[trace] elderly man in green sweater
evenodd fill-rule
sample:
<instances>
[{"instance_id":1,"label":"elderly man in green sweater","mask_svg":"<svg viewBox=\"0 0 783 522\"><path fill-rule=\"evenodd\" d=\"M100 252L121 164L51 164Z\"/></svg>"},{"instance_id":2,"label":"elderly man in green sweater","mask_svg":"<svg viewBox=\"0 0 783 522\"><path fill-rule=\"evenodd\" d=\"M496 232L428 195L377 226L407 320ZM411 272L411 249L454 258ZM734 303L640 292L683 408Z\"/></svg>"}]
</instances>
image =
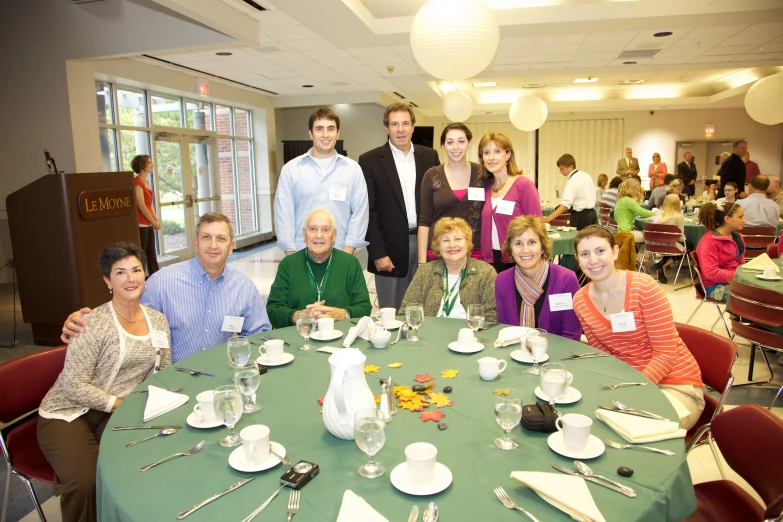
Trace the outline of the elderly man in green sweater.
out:
<instances>
[{"instance_id":1,"label":"elderly man in green sweater","mask_svg":"<svg viewBox=\"0 0 783 522\"><path fill-rule=\"evenodd\" d=\"M308 214L304 229L305 248L283 259L280 263L266 306L270 321L274 329L295 325L297 316L306 310L311 310L316 318L330 317L339 320L369 315L372 309L366 284L360 263L354 256L333 248L337 233L333 216L324 209L316 209Z\"/></svg>"}]
</instances>

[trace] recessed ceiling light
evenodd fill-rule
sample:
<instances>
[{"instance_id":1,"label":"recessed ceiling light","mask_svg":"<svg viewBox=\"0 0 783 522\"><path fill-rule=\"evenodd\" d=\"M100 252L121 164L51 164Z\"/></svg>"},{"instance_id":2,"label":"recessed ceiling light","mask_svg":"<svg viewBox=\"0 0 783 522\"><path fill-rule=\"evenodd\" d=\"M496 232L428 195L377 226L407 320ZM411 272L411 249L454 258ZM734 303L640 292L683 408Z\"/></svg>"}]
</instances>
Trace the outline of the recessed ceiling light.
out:
<instances>
[{"instance_id":1,"label":"recessed ceiling light","mask_svg":"<svg viewBox=\"0 0 783 522\"><path fill-rule=\"evenodd\" d=\"M585 78L578 78L573 81L573 83L594 83L598 81L600 79L597 77L591 77L589 76Z\"/></svg>"},{"instance_id":2,"label":"recessed ceiling light","mask_svg":"<svg viewBox=\"0 0 783 522\"><path fill-rule=\"evenodd\" d=\"M663 32L659 32L654 34L653 36L656 37L660 38L661 37L667 37L672 35L673 33L669 31L665 31Z\"/></svg>"},{"instance_id":3,"label":"recessed ceiling light","mask_svg":"<svg viewBox=\"0 0 783 522\"><path fill-rule=\"evenodd\" d=\"M234 53L231 52L223 51L219 52L214 53L219 56L230 56Z\"/></svg>"},{"instance_id":4,"label":"recessed ceiling light","mask_svg":"<svg viewBox=\"0 0 783 522\"><path fill-rule=\"evenodd\" d=\"M311 88L314 86L310 84L306 84L301 86L304 88Z\"/></svg>"},{"instance_id":5,"label":"recessed ceiling light","mask_svg":"<svg viewBox=\"0 0 783 522\"><path fill-rule=\"evenodd\" d=\"M620 85L639 85L644 83L646 81L644 80L626 80L622 82L621 81Z\"/></svg>"},{"instance_id":6,"label":"recessed ceiling light","mask_svg":"<svg viewBox=\"0 0 783 522\"><path fill-rule=\"evenodd\" d=\"M623 62L623 65L634 65L638 63L634 61L625 61L627 62Z\"/></svg>"},{"instance_id":7,"label":"recessed ceiling light","mask_svg":"<svg viewBox=\"0 0 783 522\"><path fill-rule=\"evenodd\" d=\"M476 88L497 87L497 82L491 81L488 81L484 82L473 82L472 84L474 88Z\"/></svg>"},{"instance_id":8,"label":"recessed ceiling light","mask_svg":"<svg viewBox=\"0 0 783 522\"><path fill-rule=\"evenodd\" d=\"M545 86L545 84L535 83L531 83L529 84L525 84L521 87L526 88L541 88Z\"/></svg>"}]
</instances>

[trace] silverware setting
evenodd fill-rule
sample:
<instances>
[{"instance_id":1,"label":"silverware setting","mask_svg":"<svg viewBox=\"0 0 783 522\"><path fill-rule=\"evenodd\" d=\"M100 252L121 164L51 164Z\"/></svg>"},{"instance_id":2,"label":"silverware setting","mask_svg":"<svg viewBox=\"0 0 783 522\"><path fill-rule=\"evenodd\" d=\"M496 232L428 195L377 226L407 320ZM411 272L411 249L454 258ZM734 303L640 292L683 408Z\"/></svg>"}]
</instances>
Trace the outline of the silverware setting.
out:
<instances>
[{"instance_id":1,"label":"silverware setting","mask_svg":"<svg viewBox=\"0 0 783 522\"><path fill-rule=\"evenodd\" d=\"M175 369L179 371L189 372L192 375L200 374L214 377L214 374L212 373L196 369L192 369L181 366L175 366Z\"/></svg>"},{"instance_id":2,"label":"silverware setting","mask_svg":"<svg viewBox=\"0 0 783 522\"><path fill-rule=\"evenodd\" d=\"M300 492L299 490L292 490L289 497L289 502L287 512L287 522L291 522L293 516L297 513L299 508Z\"/></svg>"},{"instance_id":3,"label":"silverware setting","mask_svg":"<svg viewBox=\"0 0 783 522\"><path fill-rule=\"evenodd\" d=\"M410 513L408 518L408 522L417 522L419 513L419 509L417 505L413 505Z\"/></svg>"},{"instance_id":4,"label":"silverware setting","mask_svg":"<svg viewBox=\"0 0 783 522\"><path fill-rule=\"evenodd\" d=\"M191 456L199 451L205 447L207 441L203 440L192 448L184 452L179 452L161 459L143 467L139 468L139 472L144 472L166 461L179 456Z\"/></svg>"},{"instance_id":5,"label":"silverware setting","mask_svg":"<svg viewBox=\"0 0 783 522\"><path fill-rule=\"evenodd\" d=\"M617 487L622 489L635 496L635 493L633 489L618 482L601 475L594 473L592 469L586 464L578 460L573 462L579 472L586 477L591 477L603 480Z\"/></svg>"},{"instance_id":6,"label":"silverware setting","mask_svg":"<svg viewBox=\"0 0 783 522\"><path fill-rule=\"evenodd\" d=\"M233 484L221 492L206 499L200 503L182 512L178 513L177 519L183 519L204 506L240 487L255 479L255 477L249 477Z\"/></svg>"},{"instance_id":7,"label":"silverware setting","mask_svg":"<svg viewBox=\"0 0 783 522\"><path fill-rule=\"evenodd\" d=\"M136 445L142 442L150 440L157 437L161 435L165 436L174 434L179 430L171 428L166 428L159 431L152 436L148 437L135 441L126 444L126 447L131 447Z\"/></svg>"},{"instance_id":8,"label":"silverware setting","mask_svg":"<svg viewBox=\"0 0 783 522\"><path fill-rule=\"evenodd\" d=\"M645 414L655 419L660 420L669 420L657 414L643 410L635 409L636 408L631 408L625 405L617 400L613 400L612 403L616 408L630 412Z\"/></svg>"},{"instance_id":9,"label":"silverware setting","mask_svg":"<svg viewBox=\"0 0 783 522\"><path fill-rule=\"evenodd\" d=\"M250 522L264 509L272 502L283 488L285 486L280 486L268 499L249 515L240 522Z\"/></svg>"},{"instance_id":10,"label":"silverware setting","mask_svg":"<svg viewBox=\"0 0 783 522\"><path fill-rule=\"evenodd\" d=\"M648 384L645 382L627 382L625 383L620 383L609 385L599 383L600 386L606 389L614 390L618 388L624 387L635 386L645 386Z\"/></svg>"},{"instance_id":11,"label":"silverware setting","mask_svg":"<svg viewBox=\"0 0 783 522\"><path fill-rule=\"evenodd\" d=\"M571 351L572 357L565 357L560 360L566 360L585 359L603 357L609 357L610 355L606 353L600 352L593 352L581 354Z\"/></svg>"},{"instance_id":12,"label":"silverware setting","mask_svg":"<svg viewBox=\"0 0 783 522\"><path fill-rule=\"evenodd\" d=\"M166 429L180 429L183 427L179 425L137 425L133 426L116 426L111 429L114 431L118 431L140 429L157 429L161 430Z\"/></svg>"},{"instance_id":13,"label":"silverware setting","mask_svg":"<svg viewBox=\"0 0 783 522\"><path fill-rule=\"evenodd\" d=\"M668 421L669 419L660 416L656 414L651 414L647 412L643 412L635 410L631 410L618 408L614 406L598 405L598 408L610 411L641 417L655 420L659 420Z\"/></svg>"},{"instance_id":14,"label":"silverware setting","mask_svg":"<svg viewBox=\"0 0 783 522\"><path fill-rule=\"evenodd\" d=\"M176 392L181 390L185 387L183 386L178 386L180 387L167 389L167 391L172 392ZM144 390L136 390L131 393L148 393L148 390L146 389Z\"/></svg>"},{"instance_id":15,"label":"silverware setting","mask_svg":"<svg viewBox=\"0 0 783 522\"><path fill-rule=\"evenodd\" d=\"M591 476L586 476L553 462L551 463L552 467L564 473L581 478L619 493L631 498L633 498L637 495L631 490L630 492L625 489L619 487Z\"/></svg>"},{"instance_id":16,"label":"silverware setting","mask_svg":"<svg viewBox=\"0 0 783 522\"><path fill-rule=\"evenodd\" d=\"M519 506L512 500L510 498L502 487L496 487L493 491L497 497L506 508L519 510L529 517L533 522L539 522L537 518L523 508Z\"/></svg>"},{"instance_id":17,"label":"silverware setting","mask_svg":"<svg viewBox=\"0 0 783 522\"><path fill-rule=\"evenodd\" d=\"M606 444L611 447L618 449L631 449L644 450L658 453L669 456L675 455L675 452L658 448L641 445L624 444L615 442L604 437L600 439Z\"/></svg>"},{"instance_id":18,"label":"silverware setting","mask_svg":"<svg viewBox=\"0 0 783 522\"><path fill-rule=\"evenodd\" d=\"M434 502L430 502L425 510L423 514L423 522L437 522L439 515L438 507Z\"/></svg>"}]
</instances>

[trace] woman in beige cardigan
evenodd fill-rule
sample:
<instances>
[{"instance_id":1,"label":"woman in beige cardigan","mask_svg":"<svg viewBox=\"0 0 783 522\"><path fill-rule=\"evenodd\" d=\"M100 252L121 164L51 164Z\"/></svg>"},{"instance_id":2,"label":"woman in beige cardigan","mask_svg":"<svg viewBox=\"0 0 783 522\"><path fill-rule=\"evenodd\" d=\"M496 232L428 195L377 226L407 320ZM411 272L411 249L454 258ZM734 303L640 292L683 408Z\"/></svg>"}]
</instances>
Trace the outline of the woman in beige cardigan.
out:
<instances>
[{"instance_id":1,"label":"woman in beige cardigan","mask_svg":"<svg viewBox=\"0 0 783 522\"><path fill-rule=\"evenodd\" d=\"M497 321L496 299L494 290L496 273L493 267L483 261L471 258L471 252L473 248L472 231L467 222L460 218L443 218L435 223L430 248L439 260L420 265L405 294L399 313L403 316L407 305L417 303L424 305L424 316L432 316L465 319L468 304L484 304L485 319L488 323Z\"/></svg>"},{"instance_id":2,"label":"woman in beige cardigan","mask_svg":"<svg viewBox=\"0 0 783 522\"><path fill-rule=\"evenodd\" d=\"M160 312L140 305L139 300L145 285L144 269L145 255L139 247L131 243L116 243L103 250L98 259L112 300L94 309L82 334L69 345L63 370L40 405L37 432L41 450L55 472L54 494L59 496L63 522L91 522L97 520L95 484L99 443L109 417L127 395L148 376L171 364L170 333L167 321Z\"/></svg>"}]
</instances>

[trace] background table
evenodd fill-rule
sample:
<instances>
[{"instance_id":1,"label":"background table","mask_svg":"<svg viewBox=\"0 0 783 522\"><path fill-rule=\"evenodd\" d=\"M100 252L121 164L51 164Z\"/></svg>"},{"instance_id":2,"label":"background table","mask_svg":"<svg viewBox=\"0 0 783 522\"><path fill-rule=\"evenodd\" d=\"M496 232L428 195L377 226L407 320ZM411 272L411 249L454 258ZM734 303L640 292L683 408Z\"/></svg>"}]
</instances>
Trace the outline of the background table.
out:
<instances>
[{"instance_id":1,"label":"background table","mask_svg":"<svg viewBox=\"0 0 783 522\"><path fill-rule=\"evenodd\" d=\"M550 236L552 243L552 256L560 255L575 254L574 241L577 232L575 229L570 231L557 231L561 238L553 238Z\"/></svg>"},{"instance_id":2,"label":"background table","mask_svg":"<svg viewBox=\"0 0 783 522\"><path fill-rule=\"evenodd\" d=\"M690 214L686 214L686 219L684 227L684 232L687 240L690 241L695 248L703 236L707 233L707 228L697 222L696 221L696 217ZM635 227L640 230L644 230L644 224L652 222L652 218L641 218L637 216L634 220ZM777 227L777 232L779 235L783 228L783 223L778 222Z\"/></svg>"},{"instance_id":3,"label":"background table","mask_svg":"<svg viewBox=\"0 0 783 522\"><path fill-rule=\"evenodd\" d=\"M543 216L548 216L554 212L555 208L553 207L542 206L542 212Z\"/></svg>"},{"instance_id":4,"label":"background table","mask_svg":"<svg viewBox=\"0 0 783 522\"><path fill-rule=\"evenodd\" d=\"M783 293L783 281L768 281L755 277L762 273L758 271L740 269L739 267L735 272L733 279L742 283L752 286L774 291L779 293ZM768 327L761 325L765 328L776 333L783 335L783 328L778 328ZM781 264L781 258L772 260L779 268L783 268ZM728 303L731 297L727 296L726 308L728 311ZM780 274L783 274L783 270L781 270Z\"/></svg>"},{"instance_id":5,"label":"background table","mask_svg":"<svg viewBox=\"0 0 783 522\"><path fill-rule=\"evenodd\" d=\"M235 429L262 422L271 428L271 440L283 443L292 462L302 459L318 463L322 472L301 490L300 521L335 521L345 489L352 489L391 521L405 520L413 503L422 509L429 500L438 503L443 521L518 521L525 517L502 506L491 490L502 485L512 498L544 522L572 520L508 477L513 470L557 472L549 465L554 461L573 469L573 461L549 450L545 434L514 429L513 434L521 446L512 452L496 449L492 441L503 432L493 419L494 389L514 387L524 390L524 403L532 403L539 378L525 373L530 366L518 363L508 357L514 348L492 348L499 327L479 334L486 348L478 354L462 355L448 351L447 343L456 340L457 329L466 325L460 320L426 318L420 330L423 343L402 342L380 351L359 338L353 345L367 355L367 364L380 365L381 373L368 375L368 383L376 394L380 388L378 377L392 376L396 385L413 385L415 375L428 373L436 377L436 391L451 385L453 406L442 408L449 429L441 432L434 422L421 422L419 414L402 409L387 426L386 444L376 458L386 469L385 476L370 481L359 476L356 470L366 457L353 442L333 438L324 427L316 400L326 394L330 378L327 353L298 351L302 341L293 327L274 331L274 335L292 343L295 360L289 365L269 369L258 391L259 412L243 416ZM224 344L181 361L187 367L214 370L214 377L177 372L171 367L151 377L147 383L165 387L182 386L191 399L187 404L152 421L156 424L182 424L183 430L127 449L124 444L151 434L150 430L110 431L116 425L141 424L146 394L131 394L111 417L101 443L97 481L98 511L100 521L174 521L177 514L249 475L235 471L226 462L233 448L224 448L216 441L226 433L226 427L204 430L193 429L184 422L199 392L232 382ZM608 522L681 520L695 509L695 498L681 438L653 444L676 452L675 456L609 448L601 457L588 461L595 472L613 477L634 487L638 496L634 500L588 482L588 487ZM605 391L597 383L644 380L639 373L615 358L600 358L565 362L584 398L575 404L559 406L561 413L576 412L593 417L597 405L614 399L673 418L676 411L654 385ZM453 483L441 494L416 498L395 490L388 477L394 467L404 461L404 447L415 441L429 441L438 447L438 460L453 472ZM241 520L273 493L285 468L279 466L258 474L255 480L191 515L189 521ZM496 381L486 382L479 379L476 360L486 355L506 359L510 366ZM193 457L180 457L141 474L137 468L163 457L191 447L203 439L209 444ZM555 336L550 338L550 356L556 360L574 350L585 351L585 345ZM283 490L258 520L284 520L289 491ZM596 419L591 433L621 441L620 437ZM617 466L629 466L636 471L631 479L617 476ZM447 369L459 369L456 379L442 379L440 372ZM350 324L342 320L335 327L346 333ZM401 369L387 368L391 362L403 362ZM343 339L318 345L341 345Z\"/></svg>"}]
</instances>

